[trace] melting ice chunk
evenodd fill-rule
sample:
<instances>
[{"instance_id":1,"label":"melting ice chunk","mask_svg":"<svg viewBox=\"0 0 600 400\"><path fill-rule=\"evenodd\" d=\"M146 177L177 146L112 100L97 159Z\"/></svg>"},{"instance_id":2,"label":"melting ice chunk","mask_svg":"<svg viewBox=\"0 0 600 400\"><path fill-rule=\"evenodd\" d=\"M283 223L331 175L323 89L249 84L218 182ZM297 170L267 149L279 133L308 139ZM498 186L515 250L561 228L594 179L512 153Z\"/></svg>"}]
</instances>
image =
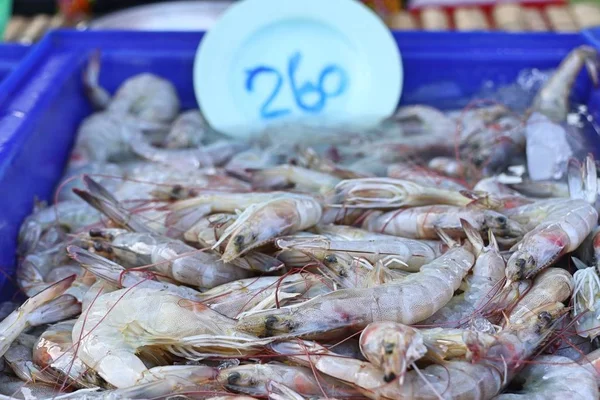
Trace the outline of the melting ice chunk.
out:
<instances>
[{"instance_id":1,"label":"melting ice chunk","mask_svg":"<svg viewBox=\"0 0 600 400\"><path fill-rule=\"evenodd\" d=\"M526 145L527 167L529 175L532 180L537 180L558 179L562 177L566 170L567 163L573 152L567 138L567 132L562 126L553 122L545 116L539 113L533 113L527 122L526 133Z\"/></svg>"}]
</instances>

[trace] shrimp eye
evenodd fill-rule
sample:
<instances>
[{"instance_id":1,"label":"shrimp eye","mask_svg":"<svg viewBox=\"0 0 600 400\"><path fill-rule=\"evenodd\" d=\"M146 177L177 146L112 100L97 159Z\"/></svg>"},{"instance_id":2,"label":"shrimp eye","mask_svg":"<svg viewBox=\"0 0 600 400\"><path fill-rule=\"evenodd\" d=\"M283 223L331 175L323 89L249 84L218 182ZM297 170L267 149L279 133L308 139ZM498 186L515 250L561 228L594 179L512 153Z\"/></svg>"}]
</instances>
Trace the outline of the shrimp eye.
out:
<instances>
[{"instance_id":1,"label":"shrimp eye","mask_svg":"<svg viewBox=\"0 0 600 400\"><path fill-rule=\"evenodd\" d=\"M102 231L100 229L96 228L93 228L89 230L89 236L92 237L101 237L102 235Z\"/></svg>"},{"instance_id":2,"label":"shrimp eye","mask_svg":"<svg viewBox=\"0 0 600 400\"><path fill-rule=\"evenodd\" d=\"M497 223L502 227L505 227L507 223L507 218L504 216L498 216L496 219Z\"/></svg>"},{"instance_id":3,"label":"shrimp eye","mask_svg":"<svg viewBox=\"0 0 600 400\"><path fill-rule=\"evenodd\" d=\"M278 321L277 317L273 316L268 316L265 320L265 325L269 331L270 330L273 328L273 327Z\"/></svg>"},{"instance_id":4,"label":"shrimp eye","mask_svg":"<svg viewBox=\"0 0 600 400\"><path fill-rule=\"evenodd\" d=\"M547 325L552 321L552 317L550 313L546 311L542 311L538 316L538 318L545 324L543 325Z\"/></svg>"},{"instance_id":5,"label":"shrimp eye","mask_svg":"<svg viewBox=\"0 0 600 400\"><path fill-rule=\"evenodd\" d=\"M234 242L237 247L241 247L244 243L244 236L242 235L238 235L234 238Z\"/></svg>"},{"instance_id":6,"label":"shrimp eye","mask_svg":"<svg viewBox=\"0 0 600 400\"><path fill-rule=\"evenodd\" d=\"M228 384L233 385L235 385L241 378L241 374L238 372L232 372L227 376L227 380Z\"/></svg>"},{"instance_id":7,"label":"shrimp eye","mask_svg":"<svg viewBox=\"0 0 600 400\"><path fill-rule=\"evenodd\" d=\"M336 259L335 255L330 254L326 256L325 255L324 261L327 263L336 263L337 261L337 257Z\"/></svg>"},{"instance_id":8,"label":"shrimp eye","mask_svg":"<svg viewBox=\"0 0 600 400\"><path fill-rule=\"evenodd\" d=\"M384 342L383 346L385 354L389 354L388 355L393 353L395 348L395 344L391 342Z\"/></svg>"},{"instance_id":9,"label":"shrimp eye","mask_svg":"<svg viewBox=\"0 0 600 400\"><path fill-rule=\"evenodd\" d=\"M515 261L516 268L517 266L520 269L524 268L525 264L526 264L526 260L522 258L520 258Z\"/></svg>"},{"instance_id":10,"label":"shrimp eye","mask_svg":"<svg viewBox=\"0 0 600 400\"><path fill-rule=\"evenodd\" d=\"M397 377L393 372L389 372L391 373L384 375L384 381L387 383L389 383L396 379Z\"/></svg>"}]
</instances>

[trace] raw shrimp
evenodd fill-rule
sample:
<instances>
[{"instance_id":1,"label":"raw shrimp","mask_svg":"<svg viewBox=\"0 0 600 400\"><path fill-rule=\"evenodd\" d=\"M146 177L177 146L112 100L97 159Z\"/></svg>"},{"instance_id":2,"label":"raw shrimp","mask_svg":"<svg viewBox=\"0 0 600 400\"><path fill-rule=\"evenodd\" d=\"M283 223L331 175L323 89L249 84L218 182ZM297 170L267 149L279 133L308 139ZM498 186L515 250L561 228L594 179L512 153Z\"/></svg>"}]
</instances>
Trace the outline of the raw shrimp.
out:
<instances>
[{"instance_id":1,"label":"raw shrimp","mask_svg":"<svg viewBox=\"0 0 600 400\"><path fill-rule=\"evenodd\" d=\"M288 165L282 165L265 169L261 169L250 172L250 178L253 188L262 190L267 189L277 189L293 187L300 191L311 192L326 194L332 191L341 179L330 174L311 170L296 166Z\"/></svg>"},{"instance_id":2,"label":"raw shrimp","mask_svg":"<svg viewBox=\"0 0 600 400\"><path fill-rule=\"evenodd\" d=\"M398 323L390 322L376 322L368 325L361 334L360 339L360 343L361 351L365 358L376 367L382 370L384 374L383 378L385 382L390 382L396 379L403 383L404 376L409 365L423 357L428 352L423 342L423 338L419 330Z\"/></svg>"},{"instance_id":3,"label":"raw shrimp","mask_svg":"<svg viewBox=\"0 0 600 400\"><path fill-rule=\"evenodd\" d=\"M190 110L182 113L176 118L171 127L171 129L163 141L163 146L167 148L180 148L195 147L200 145L208 127L207 123L202 114L199 110Z\"/></svg>"},{"instance_id":4,"label":"raw shrimp","mask_svg":"<svg viewBox=\"0 0 600 400\"><path fill-rule=\"evenodd\" d=\"M598 213L590 204L582 200L547 200L516 208L509 214L527 218L530 210L534 217L527 221L527 227L531 226L537 216L542 215L541 221L537 221L534 229L526 233L507 263L506 276L511 281L530 278L556 261L561 256L576 249L598 224Z\"/></svg>"},{"instance_id":5,"label":"raw shrimp","mask_svg":"<svg viewBox=\"0 0 600 400\"><path fill-rule=\"evenodd\" d=\"M78 320L73 329L72 337L74 342L79 342L79 351L77 355L85 364L96 371L105 380L118 388L128 387L144 381L152 373L135 353L140 347L153 346L184 357L199 358L203 356L202 349L211 354L247 354L259 349L267 342L257 340L251 336L235 334L235 321L223 316L200 303L195 303L169 293L146 288L130 288L100 295L96 300Z\"/></svg>"},{"instance_id":6,"label":"raw shrimp","mask_svg":"<svg viewBox=\"0 0 600 400\"><path fill-rule=\"evenodd\" d=\"M491 210L484 210L473 208L465 208L439 205L433 206L416 207L383 213L375 212L368 216L361 226L369 231L416 239L437 239L435 228L442 229L453 237L464 237L464 232L460 223L461 219L468 221L479 233L484 233L490 228L499 241L511 241L521 237L524 232L519 223L511 220L502 214Z\"/></svg>"},{"instance_id":7,"label":"raw shrimp","mask_svg":"<svg viewBox=\"0 0 600 400\"><path fill-rule=\"evenodd\" d=\"M286 237L277 239L275 245L283 250L278 257L282 260L281 256L286 250L294 252L303 252L314 255L320 259L326 257L315 254L325 252L345 252L354 257L365 259L374 265L379 260L387 267L393 269L399 269L411 272L417 272L421 266L433 261L438 255L426 242L403 238L389 237L383 236L377 239L357 240L332 240L325 237Z\"/></svg>"},{"instance_id":8,"label":"raw shrimp","mask_svg":"<svg viewBox=\"0 0 600 400\"><path fill-rule=\"evenodd\" d=\"M508 324L513 323L527 316L531 310L535 309L542 305L552 301L558 301L562 302L566 300L571 296L574 286L573 278L569 272L563 269L557 268L550 268L537 275L531 288L527 293L516 305L511 311L509 315Z\"/></svg>"},{"instance_id":9,"label":"raw shrimp","mask_svg":"<svg viewBox=\"0 0 600 400\"><path fill-rule=\"evenodd\" d=\"M19 237L18 254L23 256L34 251L39 251L48 250L48 248L37 249L43 234L48 230L54 227L60 227L68 232L74 232L81 228L92 224L100 220L100 214L84 203L77 201L64 201L51 206L40 204L36 205L32 214L26 217L19 230Z\"/></svg>"},{"instance_id":10,"label":"raw shrimp","mask_svg":"<svg viewBox=\"0 0 600 400\"><path fill-rule=\"evenodd\" d=\"M427 325L441 325L445 327L458 327L468 322L477 315L477 311L488 303L501 288L500 286L505 276L505 262L500 253L494 237L490 230L489 239L490 245L485 248L482 236L466 220L461 221L464 230L475 251L476 260L471 274L465 278L466 286L462 294L455 296L441 309L421 323Z\"/></svg>"},{"instance_id":11,"label":"raw shrimp","mask_svg":"<svg viewBox=\"0 0 600 400\"><path fill-rule=\"evenodd\" d=\"M518 183L510 184L510 187L516 190L523 195L538 198L565 198L569 197L569 189L566 182L548 181L525 181Z\"/></svg>"},{"instance_id":12,"label":"raw shrimp","mask_svg":"<svg viewBox=\"0 0 600 400\"><path fill-rule=\"evenodd\" d=\"M274 167L285 162L286 158L284 154L280 154L272 149L267 149L263 150L255 148L253 148L238 153L229 160L225 166L225 169L227 173L246 180L250 180L252 175L252 171Z\"/></svg>"},{"instance_id":13,"label":"raw shrimp","mask_svg":"<svg viewBox=\"0 0 600 400\"><path fill-rule=\"evenodd\" d=\"M533 400L547 400L578 399L583 400L599 398L598 384L594 374L566 357L550 355L543 355L537 357L516 375L514 381L523 385L522 389L515 394L511 393L502 394L494 398L494 400L518 400L522 399Z\"/></svg>"},{"instance_id":14,"label":"raw shrimp","mask_svg":"<svg viewBox=\"0 0 600 400\"><path fill-rule=\"evenodd\" d=\"M277 236L289 234L309 228L315 225L320 221L322 214L322 206L314 197L288 194L289 195L250 206L244 211L232 225L228 227L219 240L213 247L217 247L224 239L230 239L223 253L222 260L226 262L232 261L247 252L266 243Z\"/></svg>"},{"instance_id":15,"label":"raw shrimp","mask_svg":"<svg viewBox=\"0 0 600 400\"><path fill-rule=\"evenodd\" d=\"M598 82L598 71L599 67L598 54L597 50L589 46L579 46L573 50L566 56L553 74L540 90L534 100L532 106L533 110L541 112L550 118L556 121L562 121L566 120L567 114L571 111L569 97L575 81L582 67L585 66L594 84Z\"/></svg>"},{"instance_id":16,"label":"raw shrimp","mask_svg":"<svg viewBox=\"0 0 600 400\"><path fill-rule=\"evenodd\" d=\"M385 373L369 363L338 356L316 343L304 341L286 342L271 345L273 350L302 365L310 366L318 371L337 379L358 389L366 396L373 399L437 399L486 400L499 393L523 365L523 363L551 333L557 320L564 311L564 306L560 303L553 303L539 310L523 323L513 326L497 335L497 340L493 345L473 343L474 349L483 348L487 354L486 358L474 363L463 361L452 361L432 365L422 370L409 371L405 374L403 384L396 380L387 384L384 378Z\"/></svg>"},{"instance_id":17,"label":"raw shrimp","mask_svg":"<svg viewBox=\"0 0 600 400\"><path fill-rule=\"evenodd\" d=\"M319 296L301 304L253 314L240 319L237 328L242 331L250 332L259 336L289 335L311 337L339 332L347 329L360 330L372 322L388 320L410 324L426 319L446 304L452 297L464 277L472 267L474 260L473 254L463 247L456 245L432 262L421 267L420 272L412 274L399 282L366 289L345 289Z\"/></svg>"},{"instance_id":18,"label":"raw shrimp","mask_svg":"<svg viewBox=\"0 0 600 400\"><path fill-rule=\"evenodd\" d=\"M437 173L424 167L417 166L407 163L396 163L388 166L387 175L391 178L411 181L420 185L430 187L454 191L467 190L467 187L462 183L456 180Z\"/></svg>"},{"instance_id":19,"label":"raw shrimp","mask_svg":"<svg viewBox=\"0 0 600 400\"><path fill-rule=\"evenodd\" d=\"M111 112L119 114L130 114L137 117L142 120L152 122L167 123L175 119L179 111L180 103L176 90L172 83L162 78L152 74L146 73L142 73L126 80L117 90L107 108Z\"/></svg>"},{"instance_id":20,"label":"raw shrimp","mask_svg":"<svg viewBox=\"0 0 600 400\"><path fill-rule=\"evenodd\" d=\"M55 302L69 287L76 277L72 276L58 282L41 292L30 298L17 309L0 322L0 356L4 354L11 344L23 331L29 327L55 322L73 315L73 304L65 304L63 301ZM77 306L76 313L81 310Z\"/></svg>"},{"instance_id":21,"label":"raw shrimp","mask_svg":"<svg viewBox=\"0 0 600 400\"><path fill-rule=\"evenodd\" d=\"M310 368L291 366L280 364L251 364L235 366L220 371L217 380L227 388L235 392L258 396L268 396L268 382L274 382L285 385L301 395L310 396L318 395L348 397L360 395L357 391L328 377L315 376Z\"/></svg>"},{"instance_id":22,"label":"raw shrimp","mask_svg":"<svg viewBox=\"0 0 600 400\"><path fill-rule=\"evenodd\" d=\"M69 256L79 263L82 267L89 271L100 279L113 285L117 288L121 287L126 288L131 287L146 288L165 291L193 301L201 301L207 298L203 294L191 288L185 286L181 286L167 282L160 282L153 280L151 274L133 269L127 270L122 266L107 259L97 254L89 252L76 246L69 246L67 249Z\"/></svg>"},{"instance_id":23,"label":"raw shrimp","mask_svg":"<svg viewBox=\"0 0 600 400\"><path fill-rule=\"evenodd\" d=\"M446 176L465 179L469 179L475 176L478 172L476 167L472 164L468 162L446 157L435 157L429 161L428 168L438 172Z\"/></svg>"},{"instance_id":24,"label":"raw shrimp","mask_svg":"<svg viewBox=\"0 0 600 400\"><path fill-rule=\"evenodd\" d=\"M169 283L151 280L151 276L144 272L132 270L126 270L121 266L97 255L71 245L68 249L70 255L84 267L100 278L118 287L129 287L146 288L165 291L189 300L202 302L223 315L233 318L243 311L251 310L259 306L265 306L265 302L271 300L273 304L277 303L278 295L280 303L285 303L285 294L293 294L307 298L311 298L317 295L330 292L327 286L316 276L312 274L295 274L282 277L265 277L242 279L221 285L202 293L190 288Z\"/></svg>"},{"instance_id":25,"label":"raw shrimp","mask_svg":"<svg viewBox=\"0 0 600 400\"><path fill-rule=\"evenodd\" d=\"M180 241L151 233L131 233L127 232L115 234L99 230L92 230L91 235L99 239L96 251L102 251L110 257L114 257L127 267L142 267L151 264L153 270L163 273L179 282L202 288L210 288L239 279L247 278L252 275L250 272L232 264L221 261L218 255L209 251L200 251Z\"/></svg>"},{"instance_id":26,"label":"raw shrimp","mask_svg":"<svg viewBox=\"0 0 600 400\"><path fill-rule=\"evenodd\" d=\"M448 190L423 186L410 181L388 178L364 178L342 181L335 188L335 197L337 205L353 208L396 208L408 206L417 206L435 204L443 204L459 206L467 206L471 200L457 192Z\"/></svg>"},{"instance_id":27,"label":"raw shrimp","mask_svg":"<svg viewBox=\"0 0 600 400\"><path fill-rule=\"evenodd\" d=\"M76 320L69 320L52 325L32 344L33 354L32 352L33 362L47 372L57 376L58 380L68 377L69 382L77 387L97 387L101 385L100 379L94 370L87 367L79 358L75 356L75 347L72 340L72 331L75 324Z\"/></svg>"},{"instance_id":28,"label":"raw shrimp","mask_svg":"<svg viewBox=\"0 0 600 400\"><path fill-rule=\"evenodd\" d=\"M141 138L131 143L131 150L138 156L149 161L177 168L182 170L193 169L223 165L236 153L246 148L245 144L236 142L223 141L207 146L203 146L191 148L175 149L154 147L149 143Z\"/></svg>"}]
</instances>

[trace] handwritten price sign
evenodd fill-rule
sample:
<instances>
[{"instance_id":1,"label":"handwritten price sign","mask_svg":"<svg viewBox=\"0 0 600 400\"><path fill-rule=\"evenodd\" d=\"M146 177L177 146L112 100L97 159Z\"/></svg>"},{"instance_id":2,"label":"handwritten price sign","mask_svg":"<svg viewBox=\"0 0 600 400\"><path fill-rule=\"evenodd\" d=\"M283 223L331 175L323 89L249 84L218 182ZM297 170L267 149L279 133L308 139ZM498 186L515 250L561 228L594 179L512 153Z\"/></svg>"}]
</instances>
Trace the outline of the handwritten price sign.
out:
<instances>
[{"instance_id":1,"label":"handwritten price sign","mask_svg":"<svg viewBox=\"0 0 600 400\"><path fill-rule=\"evenodd\" d=\"M356 0L244 0L230 7L218 22L201 40L194 66L194 88L199 105L209 124L217 130L232 136L245 137L259 134L271 125L278 126L296 123L316 125L316 126L360 123L373 124L390 115L397 105L401 89L401 64L398 49L388 29L372 11Z\"/></svg>"},{"instance_id":2,"label":"handwritten price sign","mask_svg":"<svg viewBox=\"0 0 600 400\"><path fill-rule=\"evenodd\" d=\"M270 93L263 101L258 113L262 119L273 119L289 115L294 107L299 111L310 114L320 113L325 109L328 99L342 95L348 87L348 75L344 69L335 64L325 65L314 82L298 82L296 75L302 59L301 52L295 52L288 60L287 71L283 72L271 66L261 65L247 71L247 78L245 84L246 92L253 93L257 81L261 80L267 84L271 85ZM290 90L293 96L294 104L282 107L273 106L281 90ZM337 79L337 86L331 91L326 90L325 84L327 79ZM268 82L266 78L271 78ZM312 97L312 101L307 98Z\"/></svg>"}]
</instances>

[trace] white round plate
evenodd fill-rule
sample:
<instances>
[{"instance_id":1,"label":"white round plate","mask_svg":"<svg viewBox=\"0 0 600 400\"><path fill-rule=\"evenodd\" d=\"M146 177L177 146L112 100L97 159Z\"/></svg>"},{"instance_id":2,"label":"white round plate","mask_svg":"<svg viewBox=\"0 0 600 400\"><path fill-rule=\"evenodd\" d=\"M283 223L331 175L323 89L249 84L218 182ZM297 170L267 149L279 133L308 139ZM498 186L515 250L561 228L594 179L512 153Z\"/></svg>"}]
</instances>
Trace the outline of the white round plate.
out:
<instances>
[{"instance_id":1,"label":"white round plate","mask_svg":"<svg viewBox=\"0 0 600 400\"><path fill-rule=\"evenodd\" d=\"M403 74L400 53L391 33L378 16L361 3L354 0L245 0L230 7L200 42L194 66L194 90L201 110L212 127L231 136L244 137L274 124L283 124L295 121L320 125L336 124L371 125L392 114L400 98Z\"/></svg>"}]
</instances>

